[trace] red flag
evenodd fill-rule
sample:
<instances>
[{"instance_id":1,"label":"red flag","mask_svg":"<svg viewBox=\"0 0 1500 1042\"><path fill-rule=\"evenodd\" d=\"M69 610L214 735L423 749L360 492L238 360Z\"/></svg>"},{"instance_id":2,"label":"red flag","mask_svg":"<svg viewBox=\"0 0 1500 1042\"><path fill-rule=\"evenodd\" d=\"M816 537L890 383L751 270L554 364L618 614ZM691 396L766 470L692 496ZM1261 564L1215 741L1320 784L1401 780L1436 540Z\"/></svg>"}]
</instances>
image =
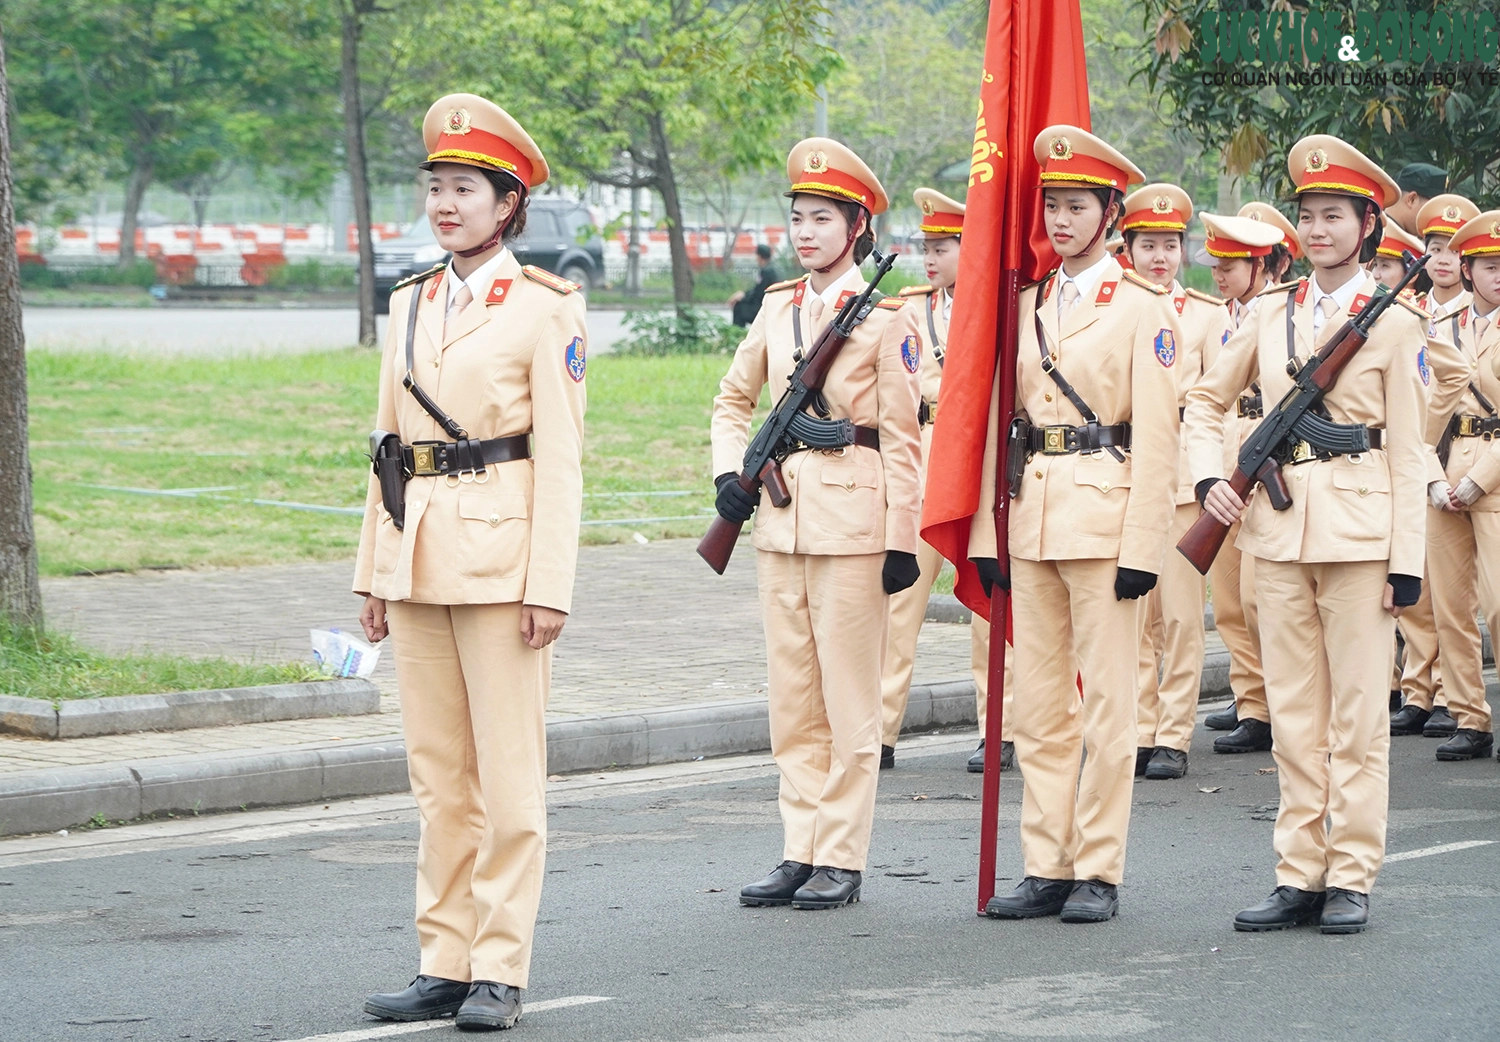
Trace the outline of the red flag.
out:
<instances>
[{"instance_id":1,"label":"red flag","mask_svg":"<svg viewBox=\"0 0 1500 1042\"><path fill-rule=\"evenodd\" d=\"M1043 225L1038 165L1033 154L1033 140L1046 126L1062 123L1090 129L1088 90L1079 0L991 0L984 64L966 204L965 231L938 414L928 466L921 536L958 567L957 597L986 619L991 608L966 553L971 520L978 506L988 411L1002 333L1008 330L1009 351L1003 362L1012 379L1015 365L1016 295L1020 285L1040 279L1057 262ZM1004 560L1006 541L1002 523L999 546Z\"/></svg>"}]
</instances>

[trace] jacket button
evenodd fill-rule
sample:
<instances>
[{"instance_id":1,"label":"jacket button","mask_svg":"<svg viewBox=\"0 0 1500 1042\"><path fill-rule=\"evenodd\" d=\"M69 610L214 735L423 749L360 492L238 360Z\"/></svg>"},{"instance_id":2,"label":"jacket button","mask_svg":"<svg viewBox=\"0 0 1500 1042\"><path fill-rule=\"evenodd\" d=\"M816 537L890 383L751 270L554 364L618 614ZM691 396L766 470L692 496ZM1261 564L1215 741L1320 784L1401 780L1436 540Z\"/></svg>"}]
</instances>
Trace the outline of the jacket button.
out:
<instances>
[{"instance_id":1,"label":"jacket button","mask_svg":"<svg viewBox=\"0 0 1500 1042\"><path fill-rule=\"evenodd\" d=\"M855 483L852 479L846 483L844 487L845 487L847 491L853 491L855 487Z\"/></svg>"},{"instance_id":2,"label":"jacket button","mask_svg":"<svg viewBox=\"0 0 1500 1042\"><path fill-rule=\"evenodd\" d=\"M1358 489L1358 494L1363 497L1367 495L1369 491L1368 487L1363 486Z\"/></svg>"},{"instance_id":3,"label":"jacket button","mask_svg":"<svg viewBox=\"0 0 1500 1042\"><path fill-rule=\"evenodd\" d=\"M417 509L421 507L422 503L420 499L413 499L410 504L413 509Z\"/></svg>"},{"instance_id":4,"label":"jacket button","mask_svg":"<svg viewBox=\"0 0 1500 1042\"><path fill-rule=\"evenodd\" d=\"M1109 483L1105 482L1101 486L1102 491L1107 492L1109 491L1111 487Z\"/></svg>"},{"instance_id":5,"label":"jacket button","mask_svg":"<svg viewBox=\"0 0 1500 1042\"><path fill-rule=\"evenodd\" d=\"M1044 399L1047 403L1052 401L1052 395L1049 393L1044 393Z\"/></svg>"},{"instance_id":6,"label":"jacket button","mask_svg":"<svg viewBox=\"0 0 1500 1042\"><path fill-rule=\"evenodd\" d=\"M1034 472L1034 476L1039 479L1043 477L1042 471L1038 470Z\"/></svg>"},{"instance_id":7,"label":"jacket button","mask_svg":"<svg viewBox=\"0 0 1500 1042\"><path fill-rule=\"evenodd\" d=\"M498 514L492 514L488 519L488 523L493 527L498 526L500 519Z\"/></svg>"}]
</instances>

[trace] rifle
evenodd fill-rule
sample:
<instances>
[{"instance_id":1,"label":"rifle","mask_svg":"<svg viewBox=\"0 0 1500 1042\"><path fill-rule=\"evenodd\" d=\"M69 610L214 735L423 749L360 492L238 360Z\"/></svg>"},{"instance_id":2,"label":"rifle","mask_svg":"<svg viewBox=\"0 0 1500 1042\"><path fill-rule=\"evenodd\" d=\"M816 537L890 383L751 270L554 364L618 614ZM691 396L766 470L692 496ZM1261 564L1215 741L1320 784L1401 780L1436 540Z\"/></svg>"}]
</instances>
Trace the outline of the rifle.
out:
<instances>
[{"instance_id":1,"label":"rifle","mask_svg":"<svg viewBox=\"0 0 1500 1042\"><path fill-rule=\"evenodd\" d=\"M1314 412L1349 362L1365 344L1372 326L1427 263L1428 254L1409 262L1404 275L1394 289L1384 292L1383 284L1353 319L1348 321L1305 363L1289 360L1286 368L1294 384L1273 410L1269 410L1250 438L1243 444L1234 473L1229 478L1231 488L1243 502L1257 483L1264 485L1273 510L1287 510L1292 503L1281 468L1286 447L1294 439L1326 441L1331 422ZM1206 575L1230 528L1205 511L1176 546L1199 572Z\"/></svg>"},{"instance_id":2,"label":"rifle","mask_svg":"<svg viewBox=\"0 0 1500 1042\"><path fill-rule=\"evenodd\" d=\"M883 256L877 249L872 254L877 263L871 281L860 294L847 301L806 352L795 357L795 366L788 379L789 385L748 446L737 481L743 490L756 495L764 485L774 508L788 507L792 499L781 471L781 463L790 453L798 417L805 416L804 406L821 403L821 389L832 366L854 329L866 319L877 303L870 300L882 278L892 269L896 259L894 251ZM696 551L719 575L724 573L743 525L716 515Z\"/></svg>"}]
</instances>

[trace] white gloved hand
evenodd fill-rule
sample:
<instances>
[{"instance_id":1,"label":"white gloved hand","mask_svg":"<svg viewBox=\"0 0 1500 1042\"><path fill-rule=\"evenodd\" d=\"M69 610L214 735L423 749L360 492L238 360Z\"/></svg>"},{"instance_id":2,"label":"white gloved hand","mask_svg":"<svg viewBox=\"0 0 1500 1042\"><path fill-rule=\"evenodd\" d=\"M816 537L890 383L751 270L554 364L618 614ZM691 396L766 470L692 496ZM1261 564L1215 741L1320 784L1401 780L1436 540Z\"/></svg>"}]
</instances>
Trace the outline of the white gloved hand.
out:
<instances>
[{"instance_id":1,"label":"white gloved hand","mask_svg":"<svg viewBox=\"0 0 1500 1042\"><path fill-rule=\"evenodd\" d=\"M1451 487L1445 480L1434 480L1428 484L1429 500L1430 504L1433 508L1441 510L1447 509L1451 506L1449 498Z\"/></svg>"},{"instance_id":2,"label":"white gloved hand","mask_svg":"<svg viewBox=\"0 0 1500 1042\"><path fill-rule=\"evenodd\" d=\"M1454 491L1455 497L1466 506L1471 505L1485 494L1483 490L1466 475L1460 482Z\"/></svg>"}]
</instances>

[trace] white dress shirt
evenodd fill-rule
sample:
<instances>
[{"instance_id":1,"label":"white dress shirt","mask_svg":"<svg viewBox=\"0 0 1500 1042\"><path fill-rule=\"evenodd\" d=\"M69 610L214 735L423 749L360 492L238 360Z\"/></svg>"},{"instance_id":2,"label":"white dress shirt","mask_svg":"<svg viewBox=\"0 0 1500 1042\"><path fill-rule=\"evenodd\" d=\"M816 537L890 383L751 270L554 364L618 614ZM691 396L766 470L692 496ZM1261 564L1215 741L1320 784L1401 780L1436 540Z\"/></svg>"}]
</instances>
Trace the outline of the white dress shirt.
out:
<instances>
[{"instance_id":1,"label":"white dress shirt","mask_svg":"<svg viewBox=\"0 0 1500 1042\"><path fill-rule=\"evenodd\" d=\"M502 249L469 275L467 279L459 279L450 262L447 283L447 307L451 308L460 287L465 285L469 287L473 300L483 300L487 297L495 272L510 252L508 247Z\"/></svg>"}]
</instances>

